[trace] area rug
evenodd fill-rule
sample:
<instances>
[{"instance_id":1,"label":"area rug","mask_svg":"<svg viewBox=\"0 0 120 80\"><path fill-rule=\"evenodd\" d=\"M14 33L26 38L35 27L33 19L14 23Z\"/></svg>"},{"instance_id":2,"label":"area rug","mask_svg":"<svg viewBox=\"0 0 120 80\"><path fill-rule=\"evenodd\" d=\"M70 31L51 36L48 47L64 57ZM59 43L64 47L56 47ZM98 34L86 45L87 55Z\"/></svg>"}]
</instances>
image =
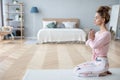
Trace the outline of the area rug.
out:
<instances>
[{"instance_id":1,"label":"area rug","mask_svg":"<svg viewBox=\"0 0 120 80\"><path fill-rule=\"evenodd\" d=\"M27 70L23 78L23 80L120 80L119 75L120 77L120 68L113 68L109 70L112 72L112 75L110 75L103 77L77 77L73 74L72 70L58 70L60 69L54 70L33 70L31 69Z\"/></svg>"},{"instance_id":2,"label":"area rug","mask_svg":"<svg viewBox=\"0 0 120 80\"><path fill-rule=\"evenodd\" d=\"M32 39L28 40L27 40L23 43L26 44L37 44L37 40L35 39L32 40Z\"/></svg>"}]
</instances>

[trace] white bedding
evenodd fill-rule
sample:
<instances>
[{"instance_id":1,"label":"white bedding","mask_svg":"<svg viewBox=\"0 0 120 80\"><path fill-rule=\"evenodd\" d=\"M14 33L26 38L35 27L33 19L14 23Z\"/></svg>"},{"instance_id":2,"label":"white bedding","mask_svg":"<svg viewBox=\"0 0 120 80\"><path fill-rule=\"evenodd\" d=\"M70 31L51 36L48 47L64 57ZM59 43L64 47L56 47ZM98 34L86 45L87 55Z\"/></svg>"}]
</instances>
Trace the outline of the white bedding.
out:
<instances>
[{"instance_id":1,"label":"white bedding","mask_svg":"<svg viewBox=\"0 0 120 80\"><path fill-rule=\"evenodd\" d=\"M40 29L37 35L38 42L40 43L53 42L59 42L74 41L81 41L85 42L86 40L86 33L81 29Z\"/></svg>"}]
</instances>

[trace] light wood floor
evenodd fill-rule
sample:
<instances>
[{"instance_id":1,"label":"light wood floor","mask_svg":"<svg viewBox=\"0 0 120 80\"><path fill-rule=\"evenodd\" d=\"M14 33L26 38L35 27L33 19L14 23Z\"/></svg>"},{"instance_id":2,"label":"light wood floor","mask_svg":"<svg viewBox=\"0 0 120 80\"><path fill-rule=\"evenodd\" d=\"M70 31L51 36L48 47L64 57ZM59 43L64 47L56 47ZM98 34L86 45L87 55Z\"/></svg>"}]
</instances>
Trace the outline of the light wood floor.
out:
<instances>
[{"instance_id":1,"label":"light wood floor","mask_svg":"<svg viewBox=\"0 0 120 80\"><path fill-rule=\"evenodd\" d=\"M23 77L26 70L29 69L72 69L77 65L81 63L86 61L90 61L91 57L91 49L84 44L80 44L74 43L76 44L71 43L61 44L42 44L38 45L34 44L24 44L24 41L21 41L17 40L19 41L15 41L11 43L7 42L9 41L4 41L0 42L0 80L22 80ZM108 55L110 64L110 68L120 68L120 41L112 41L110 45L109 53Z\"/></svg>"}]
</instances>

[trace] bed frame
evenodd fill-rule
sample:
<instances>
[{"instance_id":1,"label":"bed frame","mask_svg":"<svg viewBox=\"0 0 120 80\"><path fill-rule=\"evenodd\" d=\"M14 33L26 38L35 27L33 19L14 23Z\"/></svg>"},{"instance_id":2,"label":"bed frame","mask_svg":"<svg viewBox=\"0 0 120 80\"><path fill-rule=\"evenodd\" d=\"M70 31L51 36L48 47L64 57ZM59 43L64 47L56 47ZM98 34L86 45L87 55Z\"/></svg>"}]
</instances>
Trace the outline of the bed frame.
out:
<instances>
[{"instance_id":1,"label":"bed frame","mask_svg":"<svg viewBox=\"0 0 120 80\"><path fill-rule=\"evenodd\" d=\"M76 28L79 28L80 24L80 20L77 18L43 18L43 21L56 21L57 23L58 24L59 23L66 22L70 21L68 22L76 22Z\"/></svg>"}]
</instances>

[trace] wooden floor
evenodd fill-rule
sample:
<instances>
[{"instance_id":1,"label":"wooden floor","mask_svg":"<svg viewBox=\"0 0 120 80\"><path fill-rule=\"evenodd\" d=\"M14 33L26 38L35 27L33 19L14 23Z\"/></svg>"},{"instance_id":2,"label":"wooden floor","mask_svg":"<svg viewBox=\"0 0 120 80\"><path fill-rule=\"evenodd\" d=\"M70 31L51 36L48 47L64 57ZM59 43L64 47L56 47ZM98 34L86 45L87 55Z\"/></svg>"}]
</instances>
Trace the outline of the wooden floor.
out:
<instances>
[{"instance_id":1,"label":"wooden floor","mask_svg":"<svg viewBox=\"0 0 120 80\"><path fill-rule=\"evenodd\" d=\"M72 69L77 65L81 63L86 61L90 61L91 59L91 49L83 44L74 43L58 44L38 44L40 45L34 44L24 44L24 41L16 41L10 42L6 41L2 41L1 43L0 41L0 80L22 80L23 77L26 70L29 69ZM110 45L109 53L108 55L110 64L110 68L120 68L120 41L112 41Z\"/></svg>"}]
</instances>

